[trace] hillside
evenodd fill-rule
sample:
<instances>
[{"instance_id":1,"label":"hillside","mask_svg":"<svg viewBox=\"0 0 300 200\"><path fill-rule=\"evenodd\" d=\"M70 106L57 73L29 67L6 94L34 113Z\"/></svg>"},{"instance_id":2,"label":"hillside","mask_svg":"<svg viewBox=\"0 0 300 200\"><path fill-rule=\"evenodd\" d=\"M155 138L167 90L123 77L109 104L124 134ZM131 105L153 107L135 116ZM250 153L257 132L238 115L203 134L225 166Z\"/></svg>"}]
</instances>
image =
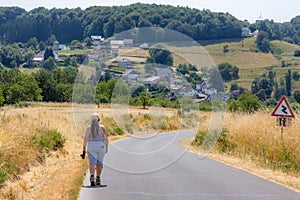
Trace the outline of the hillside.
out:
<instances>
[{"instance_id":1,"label":"hillside","mask_svg":"<svg viewBox=\"0 0 300 200\"><path fill-rule=\"evenodd\" d=\"M276 49L280 49L280 55L274 55L271 53L260 53L255 46L255 38L249 38L245 39L214 40L212 40L205 42L202 46L207 52L216 65L226 62L238 67L240 78L235 81L225 83L229 87L232 82L237 82L241 86L249 89L251 88L251 84L255 77L261 76L266 73L271 69L276 72L278 79L284 76L288 69L300 71L300 58L294 57L293 55L295 50L300 50L300 46L294 45L286 42L278 41L272 41L272 43ZM123 57L130 59L136 64L143 62L145 62L148 55L148 51L140 49L134 49L128 50L129 49L119 51L119 57L114 60L117 60ZM196 47L171 47L171 52L177 52L194 51L202 48ZM177 66L181 63L187 63L187 61L178 54L173 53L174 61L173 67ZM223 46L228 45L229 52L225 53L223 51ZM289 67L281 67L281 62L289 63ZM202 61L200 68L211 62ZM191 60L195 60L200 59L196 54L193 59L191 54ZM295 83L296 88L298 83Z\"/></svg>"}]
</instances>

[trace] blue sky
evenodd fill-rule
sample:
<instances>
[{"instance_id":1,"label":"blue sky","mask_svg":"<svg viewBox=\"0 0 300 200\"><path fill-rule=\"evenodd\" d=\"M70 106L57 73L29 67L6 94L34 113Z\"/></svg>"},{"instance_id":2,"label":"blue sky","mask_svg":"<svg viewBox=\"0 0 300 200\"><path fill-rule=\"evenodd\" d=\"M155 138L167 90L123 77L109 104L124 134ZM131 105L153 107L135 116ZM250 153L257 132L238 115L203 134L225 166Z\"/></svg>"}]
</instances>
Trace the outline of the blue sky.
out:
<instances>
[{"instance_id":1,"label":"blue sky","mask_svg":"<svg viewBox=\"0 0 300 200\"><path fill-rule=\"evenodd\" d=\"M139 2L142 3L146 3L167 4L177 6L177 5L190 7L197 8L201 10L205 8L215 12L228 12L236 17L241 20L247 19L248 21L253 22L258 18L261 14L263 18L272 19L277 22L285 22L300 14L300 0L184 0L180 1L170 0L144 0L140 1L134 0L105 0L107 1L99 0L44 0L40 1L36 0L0 0L0 6L18 6L23 8L28 11L34 8L39 7L54 8L52 7L61 8L66 8L64 7L73 8L80 7L84 9L90 6L99 5L111 6L114 5L126 5Z\"/></svg>"}]
</instances>

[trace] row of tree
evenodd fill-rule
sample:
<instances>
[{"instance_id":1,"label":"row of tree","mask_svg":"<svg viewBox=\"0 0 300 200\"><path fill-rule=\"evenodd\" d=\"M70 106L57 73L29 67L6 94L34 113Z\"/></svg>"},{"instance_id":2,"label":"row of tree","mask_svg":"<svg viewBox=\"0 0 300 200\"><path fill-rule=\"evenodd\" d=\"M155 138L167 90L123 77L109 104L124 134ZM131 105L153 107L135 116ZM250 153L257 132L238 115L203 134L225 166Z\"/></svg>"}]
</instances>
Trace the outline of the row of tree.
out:
<instances>
[{"instance_id":1,"label":"row of tree","mask_svg":"<svg viewBox=\"0 0 300 200\"><path fill-rule=\"evenodd\" d=\"M288 41L298 44L300 41L300 16L295 17L288 23L277 23L272 20L265 20L263 24L250 24L249 22L239 20L228 13L216 13L206 9L202 10L194 9L186 7L176 7L168 5L144 4L139 3L126 6L115 6L111 7L97 6L90 7L84 10L79 8L73 9L53 9L49 10L42 7L37 8L27 12L24 9L16 7L0 7L0 36L1 40L8 43L17 42L27 42L30 38L35 37L40 41L47 41L51 35L55 35L58 40L63 43L68 43L76 39L82 41L86 38L92 35L101 35L107 38L112 36L117 33L137 27L149 27L153 26L171 29L180 32L189 36L196 40L215 39L234 38L241 37L241 27L245 26L249 26L252 31L259 29L268 33L270 39L276 39Z\"/></svg>"}]
</instances>

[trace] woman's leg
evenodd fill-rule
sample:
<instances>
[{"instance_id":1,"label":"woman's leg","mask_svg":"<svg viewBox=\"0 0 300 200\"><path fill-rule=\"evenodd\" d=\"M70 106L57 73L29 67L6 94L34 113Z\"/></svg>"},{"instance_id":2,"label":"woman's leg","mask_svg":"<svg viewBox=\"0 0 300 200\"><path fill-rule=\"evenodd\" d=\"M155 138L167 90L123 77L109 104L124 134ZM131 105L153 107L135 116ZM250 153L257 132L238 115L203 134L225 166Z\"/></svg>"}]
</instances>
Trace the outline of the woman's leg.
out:
<instances>
[{"instance_id":1,"label":"woman's leg","mask_svg":"<svg viewBox=\"0 0 300 200\"><path fill-rule=\"evenodd\" d=\"M101 176L102 171L103 167L102 165L96 165L96 174L97 176Z\"/></svg>"},{"instance_id":2,"label":"woman's leg","mask_svg":"<svg viewBox=\"0 0 300 200\"><path fill-rule=\"evenodd\" d=\"M90 173L90 175L94 175L95 174L95 170L96 164L90 164L90 169L89 167Z\"/></svg>"},{"instance_id":3,"label":"woman's leg","mask_svg":"<svg viewBox=\"0 0 300 200\"><path fill-rule=\"evenodd\" d=\"M96 176L97 174L96 179L96 185L101 185L101 181L100 177L102 172L103 166L101 165L96 165Z\"/></svg>"}]
</instances>

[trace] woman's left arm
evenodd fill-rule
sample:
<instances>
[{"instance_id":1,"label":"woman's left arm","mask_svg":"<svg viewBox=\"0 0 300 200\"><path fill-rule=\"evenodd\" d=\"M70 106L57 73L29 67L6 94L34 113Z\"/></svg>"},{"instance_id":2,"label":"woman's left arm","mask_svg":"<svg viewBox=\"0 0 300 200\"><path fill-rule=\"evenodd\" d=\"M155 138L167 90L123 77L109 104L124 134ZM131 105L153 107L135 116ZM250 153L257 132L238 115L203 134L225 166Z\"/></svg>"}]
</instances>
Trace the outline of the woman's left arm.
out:
<instances>
[{"instance_id":1,"label":"woman's left arm","mask_svg":"<svg viewBox=\"0 0 300 200\"><path fill-rule=\"evenodd\" d=\"M104 142L106 145L106 154L108 151L108 145L109 141L108 143L108 137L106 129L104 126L101 126L104 137Z\"/></svg>"}]
</instances>

